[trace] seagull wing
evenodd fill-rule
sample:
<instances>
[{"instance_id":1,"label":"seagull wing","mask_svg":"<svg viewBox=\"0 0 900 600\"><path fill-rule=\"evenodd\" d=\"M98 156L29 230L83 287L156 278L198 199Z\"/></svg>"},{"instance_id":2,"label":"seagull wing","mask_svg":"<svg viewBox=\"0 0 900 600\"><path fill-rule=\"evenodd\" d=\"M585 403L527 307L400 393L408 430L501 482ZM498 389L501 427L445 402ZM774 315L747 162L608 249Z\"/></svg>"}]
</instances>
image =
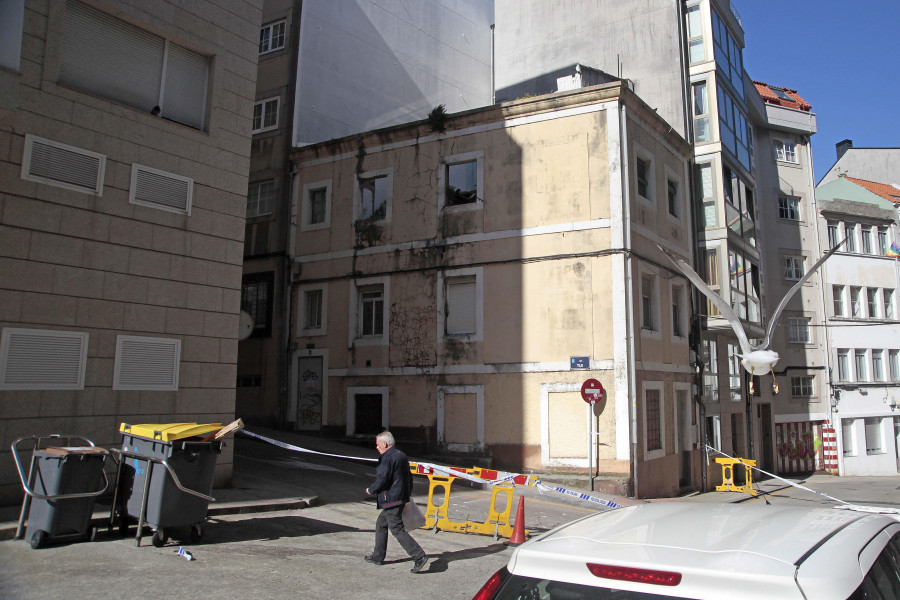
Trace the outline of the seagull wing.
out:
<instances>
[{"instance_id":1,"label":"seagull wing","mask_svg":"<svg viewBox=\"0 0 900 600\"><path fill-rule=\"evenodd\" d=\"M697 288L701 292L708 297L721 314L729 323L737 336L742 352L746 355L754 349L750 344L740 319L728 303L718 294L709 288L705 281L695 272L687 262L658 245L658 247L675 265Z\"/></svg>"},{"instance_id":2,"label":"seagull wing","mask_svg":"<svg viewBox=\"0 0 900 600\"><path fill-rule=\"evenodd\" d=\"M772 315L770 319L765 338L760 348L768 348L770 344L775 327L780 316L789 301L793 296L827 259L839 249L843 245L847 238L845 238L822 256L805 274L802 278L797 281L788 291L779 303Z\"/></svg>"}]
</instances>

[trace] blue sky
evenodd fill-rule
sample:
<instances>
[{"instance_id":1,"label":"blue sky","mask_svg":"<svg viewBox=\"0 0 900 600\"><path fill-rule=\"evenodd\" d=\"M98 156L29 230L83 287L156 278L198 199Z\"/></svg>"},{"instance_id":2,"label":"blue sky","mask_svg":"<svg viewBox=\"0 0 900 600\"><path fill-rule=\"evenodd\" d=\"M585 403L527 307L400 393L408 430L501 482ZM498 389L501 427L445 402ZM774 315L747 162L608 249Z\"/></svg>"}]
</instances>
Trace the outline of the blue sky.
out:
<instances>
[{"instance_id":1,"label":"blue sky","mask_svg":"<svg viewBox=\"0 0 900 600\"><path fill-rule=\"evenodd\" d=\"M818 131L812 138L815 176L817 183L836 160L835 143L848 138L853 140L854 147L900 147L900 46L897 36L900 31L900 0L732 0L742 18L745 35L744 65L751 79L795 90L810 103L817 118Z\"/></svg>"}]
</instances>

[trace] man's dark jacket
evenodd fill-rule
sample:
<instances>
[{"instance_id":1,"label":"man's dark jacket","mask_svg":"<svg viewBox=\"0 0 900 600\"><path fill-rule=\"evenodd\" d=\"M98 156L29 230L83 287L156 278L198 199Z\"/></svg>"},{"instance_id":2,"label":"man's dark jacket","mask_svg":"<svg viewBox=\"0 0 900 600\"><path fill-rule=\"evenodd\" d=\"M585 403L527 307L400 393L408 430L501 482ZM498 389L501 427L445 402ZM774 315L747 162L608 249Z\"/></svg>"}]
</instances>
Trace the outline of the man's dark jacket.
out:
<instances>
[{"instance_id":1,"label":"man's dark jacket","mask_svg":"<svg viewBox=\"0 0 900 600\"><path fill-rule=\"evenodd\" d=\"M376 496L377 507L382 509L400 506L408 502L411 496L412 480L408 458L404 453L395 447L391 447L380 456L379 462L376 472L376 481L368 487L368 491Z\"/></svg>"}]
</instances>

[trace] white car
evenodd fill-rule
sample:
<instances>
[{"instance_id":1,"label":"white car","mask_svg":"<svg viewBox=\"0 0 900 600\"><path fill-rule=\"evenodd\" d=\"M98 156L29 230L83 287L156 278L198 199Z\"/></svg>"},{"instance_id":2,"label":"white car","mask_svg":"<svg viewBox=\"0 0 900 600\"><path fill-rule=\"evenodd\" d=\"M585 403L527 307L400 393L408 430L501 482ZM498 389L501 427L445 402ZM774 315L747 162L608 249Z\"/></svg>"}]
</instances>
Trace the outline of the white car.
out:
<instances>
[{"instance_id":1,"label":"white car","mask_svg":"<svg viewBox=\"0 0 900 600\"><path fill-rule=\"evenodd\" d=\"M490 578L473 600L650 600L672 598L707 599L760 599L793 598L809 600L900 600L900 521L886 515L847 510L766 505L710 504L672 501L639 505L607 511L566 524L522 544L513 553L507 565Z\"/></svg>"}]
</instances>

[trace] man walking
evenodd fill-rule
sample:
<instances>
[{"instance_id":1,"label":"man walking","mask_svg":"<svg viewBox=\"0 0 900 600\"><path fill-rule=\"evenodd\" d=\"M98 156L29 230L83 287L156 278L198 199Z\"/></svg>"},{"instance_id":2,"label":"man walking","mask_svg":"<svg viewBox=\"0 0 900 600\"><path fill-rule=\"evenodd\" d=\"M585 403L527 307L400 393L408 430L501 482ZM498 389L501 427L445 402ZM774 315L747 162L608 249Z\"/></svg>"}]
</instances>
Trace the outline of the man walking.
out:
<instances>
[{"instance_id":1,"label":"man walking","mask_svg":"<svg viewBox=\"0 0 900 600\"><path fill-rule=\"evenodd\" d=\"M411 500L412 480L408 458L403 452L396 448L393 435L386 430L376 436L376 448L381 456L376 472L376 481L365 490L367 494L376 496L377 507L382 509L376 521L376 530L375 547L373 553L365 556L363 560L376 565L383 564L387 547L387 534L388 528L404 549L415 560L411 573L418 573L426 565L428 558L424 551L405 528L401 516L405 504Z\"/></svg>"}]
</instances>

